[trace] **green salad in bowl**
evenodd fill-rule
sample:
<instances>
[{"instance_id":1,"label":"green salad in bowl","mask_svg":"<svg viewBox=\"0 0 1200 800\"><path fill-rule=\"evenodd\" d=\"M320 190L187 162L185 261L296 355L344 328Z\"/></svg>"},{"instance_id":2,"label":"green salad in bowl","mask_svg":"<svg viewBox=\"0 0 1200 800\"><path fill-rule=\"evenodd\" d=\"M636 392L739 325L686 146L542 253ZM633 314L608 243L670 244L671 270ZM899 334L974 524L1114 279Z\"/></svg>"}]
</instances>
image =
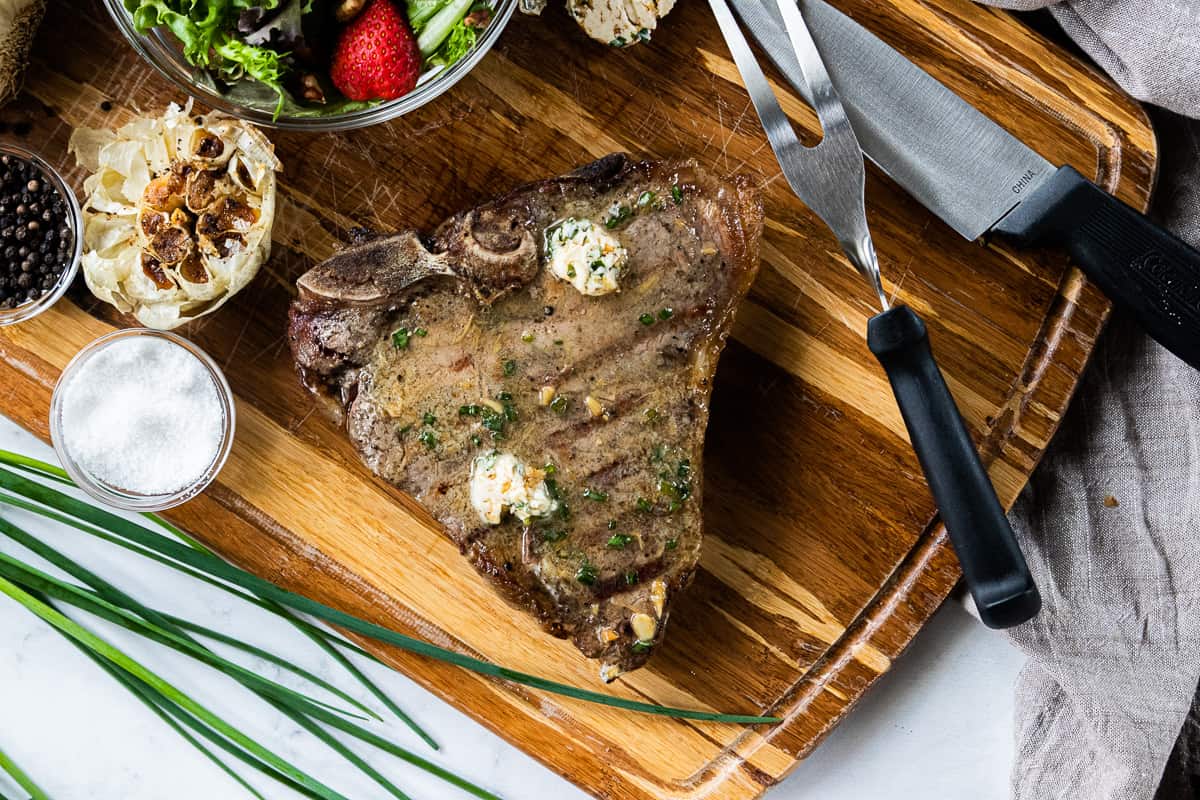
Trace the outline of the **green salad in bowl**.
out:
<instances>
[{"instance_id":1,"label":"green salad in bowl","mask_svg":"<svg viewBox=\"0 0 1200 800\"><path fill-rule=\"evenodd\" d=\"M233 114L275 127L350 128L388 119L425 103L457 81L485 52L513 11L516 0L108 0L109 9L129 40L154 66L206 103Z\"/></svg>"}]
</instances>

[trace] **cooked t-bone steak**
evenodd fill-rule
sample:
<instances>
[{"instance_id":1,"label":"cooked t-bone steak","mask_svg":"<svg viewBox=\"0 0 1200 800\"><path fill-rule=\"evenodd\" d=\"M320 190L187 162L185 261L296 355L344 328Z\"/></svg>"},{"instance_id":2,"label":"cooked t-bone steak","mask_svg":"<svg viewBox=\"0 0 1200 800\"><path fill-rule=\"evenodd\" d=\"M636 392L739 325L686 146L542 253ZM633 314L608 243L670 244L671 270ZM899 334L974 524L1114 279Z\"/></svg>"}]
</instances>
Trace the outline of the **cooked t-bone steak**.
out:
<instances>
[{"instance_id":1,"label":"cooked t-bone steak","mask_svg":"<svg viewBox=\"0 0 1200 800\"><path fill-rule=\"evenodd\" d=\"M423 503L476 568L511 602L535 615L550 634L571 639L585 655L602 660L605 680L643 664L662 637L672 599L688 584L697 565L701 543L701 457L713 374L736 307L756 274L762 218L758 187L747 178L715 178L692 162L636 163L614 154L565 176L535 183L447 220L429 239L409 231L353 245L300 277L288 333L305 384L329 394L345 412L346 430L370 469Z\"/></svg>"}]
</instances>

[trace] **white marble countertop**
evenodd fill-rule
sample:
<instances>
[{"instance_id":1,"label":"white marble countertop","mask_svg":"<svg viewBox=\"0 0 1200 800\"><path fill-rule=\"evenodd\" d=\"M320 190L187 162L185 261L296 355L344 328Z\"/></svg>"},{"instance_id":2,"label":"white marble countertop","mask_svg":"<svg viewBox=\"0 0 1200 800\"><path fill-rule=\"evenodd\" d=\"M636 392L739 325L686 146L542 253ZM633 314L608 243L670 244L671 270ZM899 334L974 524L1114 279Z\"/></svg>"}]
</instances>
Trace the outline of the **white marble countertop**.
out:
<instances>
[{"instance_id":1,"label":"white marble countertop","mask_svg":"<svg viewBox=\"0 0 1200 800\"><path fill-rule=\"evenodd\" d=\"M769 800L854 800L968 797L993 800L1009 797L1007 779L1012 750L1012 689L1023 658L1002 635L985 629L954 603L949 603L829 739L781 785L768 793ZM247 794L55 632L7 597L0 599L0 746L56 800L234 800ZM44 521L14 513L10 518L101 572L145 603L235 634L240 632L354 693L356 686L296 631L270 615L156 565ZM360 659L360 665L443 745L431 758L510 800L572 800L585 794L399 674ZM386 796L332 752L284 720L234 682L97 621L93 628L267 745L355 800L371 800ZM358 747L370 762L416 800L467 797L389 756ZM52 460L51 450L0 416L0 447ZM268 799L298 796L248 769L240 770ZM423 753L428 750L397 722L379 728L398 743ZM16 788L0 776L0 797L17 797ZM266 677L290 682L269 664L260 670ZM2 539L0 551L17 553L17 545Z\"/></svg>"}]
</instances>

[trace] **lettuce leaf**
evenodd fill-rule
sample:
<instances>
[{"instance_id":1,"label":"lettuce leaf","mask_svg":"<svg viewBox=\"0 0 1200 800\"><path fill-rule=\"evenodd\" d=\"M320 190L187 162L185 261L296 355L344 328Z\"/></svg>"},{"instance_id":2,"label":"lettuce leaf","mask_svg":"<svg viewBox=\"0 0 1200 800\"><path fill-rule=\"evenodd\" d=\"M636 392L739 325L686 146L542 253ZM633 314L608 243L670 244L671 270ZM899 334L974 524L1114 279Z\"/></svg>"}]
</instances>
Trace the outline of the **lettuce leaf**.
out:
<instances>
[{"instance_id":1,"label":"lettuce leaf","mask_svg":"<svg viewBox=\"0 0 1200 800\"><path fill-rule=\"evenodd\" d=\"M124 0L125 9L129 12L135 27L139 32L144 33L155 27L165 26L180 40L186 60L193 65L204 67L209 65L213 43L221 33L226 21L227 2L217 0Z\"/></svg>"},{"instance_id":2,"label":"lettuce leaf","mask_svg":"<svg viewBox=\"0 0 1200 800\"><path fill-rule=\"evenodd\" d=\"M237 18L237 32L245 42L252 45L267 46L277 49L293 51L305 45L303 29L303 17L309 10L309 4L303 0L286 0L283 5L270 9L260 6L241 12Z\"/></svg>"},{"instance_id":3,"label":"lettuce leaf","mask_svg":"<svg viewBox=\"0 0 1200 800\"><path fill-rule=\"evenodd\" d=\"M290 117L313 118L331 116L374 107L379 105L381 101L353 101L346 99L337 100L319 105L300 105L287 93L281 98L269 87L253 81L239 81L221 91L222 96L235 103L265 111L273 111L277 114L285 113Z\"/></svg>"},{"instance_id":4,"label":"lettuce leaf","mask_svg":"<svg viewBox=\"0 0 1200 800\"><path fill-rule=\"evenodd\" d=\"M474 47L478 36L476 27L467 25L465 20L460 20L451 30L447 37L433 54L427 58L427 63L431 65L450 66L462 58Z\"/></svg>"},{"instance_id":5,"label":"lettuce leaf","mask_svg":"<svg viewBox=\"0 0 1200 800\"><path fill-rule=\"evenodd\" d=\"M441 9L448 4L450 0L406 0L406 14L410 26L414 31L418 30Z\"/></svg>"},{"instance_id":6,"label":"lettuce leaf","mask_svg":"<svg viewBox=\"0 0 1200 800\"><path fill-rule=\"evenodd\" d=\"M169 29L181 42L185 59L194 66L206 67L210 65L212 52L224 35L234 24L238 15L252 9L274 10L282 0L124 0L123 4L138 31L144 34L154 27L163 26Z\"/></svg>"},{"instance_id":7,"label":"lettuce leaf","mask_svg":"<svg viewBox=\"0 0 1200 800\"><path fill-rule=\"evenodd\" d=\"M277 95L277 103L274 112L276 119L283 108L285 100L288 96L282 85L282 78L287 69L283 62L284 55L275 50L248 44L226 34L214 46L214 50L224 62L221 66L223 72L231 77L250 78L272 89Z\"/></svg>"},{"instance_id":8,"label":"lettuce leaf","mask_svg":"<svg viewBox=\"0 0 1200 800\"><path fill-rule=\"evenodd\" d=\"M469 12L474 0L449 0L422 26L413 26L417 36L417 43L422 55L427 58L433 55L447 38L455 27L461 24L463 19Z\"/></svg>"}]
</instances>

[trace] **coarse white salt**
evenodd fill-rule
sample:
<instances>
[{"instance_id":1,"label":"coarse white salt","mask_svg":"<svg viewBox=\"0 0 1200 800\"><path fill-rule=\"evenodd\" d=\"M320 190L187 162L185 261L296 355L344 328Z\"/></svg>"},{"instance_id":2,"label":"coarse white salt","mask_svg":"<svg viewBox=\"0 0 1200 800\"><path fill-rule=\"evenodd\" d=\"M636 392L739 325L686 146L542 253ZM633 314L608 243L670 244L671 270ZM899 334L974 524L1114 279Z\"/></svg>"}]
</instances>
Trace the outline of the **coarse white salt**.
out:
<instances>
[{"instance_id":1,"label":"coarse white salt","mask_svg":"<svg viewBox=\"0 0 1200 800\"><path fill-rule=\"evenodd\" d=\"M214 378L204 363L187 349L167 339L151 336L125 336L114 339L83 359L57 392L61 393L60 429L64 448L77 465L98 482L125 494L156 496L174 494L198 482L216 461L222 448L226 424L224 407Z\"/></svg>"}]
</instances>

